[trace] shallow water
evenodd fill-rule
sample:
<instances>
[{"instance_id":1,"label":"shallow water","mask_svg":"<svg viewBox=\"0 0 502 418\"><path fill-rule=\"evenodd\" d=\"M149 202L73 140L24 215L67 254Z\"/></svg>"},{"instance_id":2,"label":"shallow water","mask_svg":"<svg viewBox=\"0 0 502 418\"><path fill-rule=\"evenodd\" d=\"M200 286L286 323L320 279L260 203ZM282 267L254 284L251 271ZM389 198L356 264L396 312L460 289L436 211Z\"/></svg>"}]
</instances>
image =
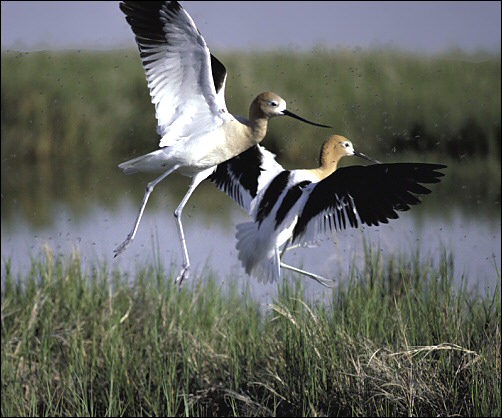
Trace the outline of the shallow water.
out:
<instances>
[{"instance_id":1,"label":"shallow water","mask_svg":"<svg viewBox=\"0 0 502 418\"><path fill-rule=\"evenodd\" d=\"M345 282L352 268L364 269L364 240L383 253L384 259L389 256L414 257L418 248L421 259L439 263L444 249L453 256L456 282L460 283L464 275L469 286L482 290L493 290L499 281L497 272L501 269L501 227L500 216L485 218L470 217L459 211L450 210L445 217L431 216L427 210L427 196L422 204L400 214L400 218L383 225L342 231L326 238L316 248L299 248L289 251L284 258L284 262L336 280L339 285ZM120 256L114 258L113 249L123 241L132 226L139 208L140 196L123 200L113 209L91 204L84 216L78 216L64 204L53 206L51 223L37 228L26 216L15 212L6 220L2 214L1 231L2 272L7 259L11 260L13 271L24 276L30 269L30 257L38 254L46 247L66 256L77 250L85 267L107 263L110 269L116 268L133 278L136 271L155 262L158 253L168 272L172 266L172 274L177 274L181 263L181 251L177 231L172 213L178 202L174 196L162 195L149 202L136 238ZM206 212L207 196L192 197L184 212L183 222L192 266L192 274L187 285L196 285L207 271L214 273L223 284L237 280L244 290L248 286L252 295L266 301L276 294L278 284L265 284L247 276L239 264L235 247L234 228L237 223L248 220L247 216L237 205L219 192L215 192L217 204L226 210ZM332 292L309 278L303 278L308 294L326 295ZM287 278L301 277L285 271Z\"/></svg>"}]
</instances>

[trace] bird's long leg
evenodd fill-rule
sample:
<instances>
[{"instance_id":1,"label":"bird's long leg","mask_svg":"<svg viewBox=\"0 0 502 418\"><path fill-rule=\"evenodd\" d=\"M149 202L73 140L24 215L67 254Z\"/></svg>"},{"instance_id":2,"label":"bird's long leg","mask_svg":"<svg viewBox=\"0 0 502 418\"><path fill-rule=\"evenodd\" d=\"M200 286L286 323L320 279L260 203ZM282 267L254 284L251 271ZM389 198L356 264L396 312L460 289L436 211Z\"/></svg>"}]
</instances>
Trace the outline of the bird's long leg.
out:
<instances>
[{"instance_id":1,"label":"bird's long leg","mask_svg":"<svg viewBox=\"0 0 502 418\"><path fill-rule=\"evenodd\" d=\"M151 193L156 185L164 179L180 166L177 165L165 172L160 176L149 183L147 185L141 206L135 222L133 228L127 236L123 243L118 246L114 251L115 255L113 256L115 257L122 253L133 240L136 234L148 200Z\"/></svg>"},{"instance_id":2,"label":"bird's long leg","mask_svg":"<svg viewBox=\"0 0 502 418\"><path fill-rule=\"evenodd\" d=\"M182 250L183 262L182 269L175 281L177 283L181 286L182 283L189 275L190 264L186 241L183 229L181 217L183 209L188 200L198 185L204 180L211 175L215 168L213 167L201 172L194 176L187 192L179 205L176 209L174 213L178 228Z\"/></svg>"},{"instance_id":3,"label":"bird's long leg","mask_svg":"<svg viewBox=\"0 0 502 418\"><path fill-rule=\"evenodd\" d=\"M334 281L326 279L321 276L286 264L281 260L280 265L281 267L292 271L306 276L316 281L322 285L331 289L334 285ZM281 252L281 259L285 252L295 248L300 245L287 246L291 244L291 239L284 244L284 248Z\"/></svg>"},{"instance_id":4,"label":"bird's long leg","mask_svg":"<svg viewBox=\"0 0 502 418\"><path fill-rule=\"evenodd\" d=\"M297 246L289 246L288 248L288 245L290 245L292 241L290 237L283 245L283 248L280 254L280 259L282 259L282 258L286 252L287 251L296 247Z\"/></svg>"},{"instance_id":5,"label":"bird's long leg","mask_svg":"<svg viewBox=\"0 0 502 418\"><path fill-rule=\"evenodd\" d=\"M334 280L330 280L323 277L315 274L286 264L282 262L280 264L282 268L284 268L292 271L306 276L316 281L322 285L329 288L333 288L335 283L335 281Z\"/></svg>"}]
</instances>

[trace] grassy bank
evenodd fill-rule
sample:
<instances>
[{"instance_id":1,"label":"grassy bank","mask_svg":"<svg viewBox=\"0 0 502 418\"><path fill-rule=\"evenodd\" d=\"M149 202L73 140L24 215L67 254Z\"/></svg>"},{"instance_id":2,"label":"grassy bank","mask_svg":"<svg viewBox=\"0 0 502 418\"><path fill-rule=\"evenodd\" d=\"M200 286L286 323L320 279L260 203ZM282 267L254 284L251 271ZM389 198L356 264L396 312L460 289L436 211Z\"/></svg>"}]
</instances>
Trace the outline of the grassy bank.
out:
<instances>
[{"instance_id":1,"label":"grassy bank","mask_svg":"<svg viewBox=\"0 0 502 418\"><path fill-rule=\"evenodd\" d=\"M278 297L266 307L236 288L223 289L209 276L201 284L179 291L160 266L142 269L132 281L103 265L84 270L78 258L60 259L50 253L33 261L31 272L24 277L12 277L7 264L2 274L2 416L243 416L338 416L501 416L501 384L500 287L491 293L472 293L452 285L453 260L446 252L437 266L400 256L383 260L377 251L367 248L364 271L356 271L323 303L305 298L302 287L286 281L279 286Z\"/></svg>"}]
</instances>

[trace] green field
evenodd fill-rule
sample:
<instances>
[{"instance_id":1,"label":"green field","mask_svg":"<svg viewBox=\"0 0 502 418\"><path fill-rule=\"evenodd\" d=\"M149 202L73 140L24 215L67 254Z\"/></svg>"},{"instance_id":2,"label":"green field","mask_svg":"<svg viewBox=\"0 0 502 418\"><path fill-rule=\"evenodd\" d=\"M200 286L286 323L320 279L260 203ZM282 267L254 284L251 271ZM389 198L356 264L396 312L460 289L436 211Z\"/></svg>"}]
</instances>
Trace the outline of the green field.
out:
<instances>
[{"instance_id":1,"label":"green field","mask_svg":"<svg viewBox=\"0 0 502 418\"><path fill-rule=\"evenodd\" d=\"M452 285L453 258L445 252L438 264L400 256L384 259L368 246L363 271L355 271L335 291L325 291L327 301L307 300L300 284L286 280L278 285L278 296L265 307L235 286L216 286L215 276L193 279L197 285L179 290L160 264L139 270L133 280L100 264L84 270L78 257L63 259L48 253L33 260L31 272L24 277L12 277L8 264L2 274L2 416L391 416L501 416L501 384L500 286L483 294ZM494 271L500 284L500 272Z\"/></svg>"}]
</instances>

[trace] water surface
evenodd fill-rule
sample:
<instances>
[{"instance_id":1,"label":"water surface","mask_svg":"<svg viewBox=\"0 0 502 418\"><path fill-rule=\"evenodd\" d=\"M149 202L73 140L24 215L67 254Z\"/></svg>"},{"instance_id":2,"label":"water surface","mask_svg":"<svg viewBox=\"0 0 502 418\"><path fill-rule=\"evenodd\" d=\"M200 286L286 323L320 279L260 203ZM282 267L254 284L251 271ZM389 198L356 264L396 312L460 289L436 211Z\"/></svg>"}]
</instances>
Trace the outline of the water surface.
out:
<instances>
[{"instance_id":1,"label":"water surface","mask_svg":"<svg viewBox=\"0 0 502 418\"><path fill-rule=\"evenodd\" d=\"M180 193L167 193L169 186L159 187L152 196L135 239L121 256L114 258L113 249L124 240L135 219L142 195L142 190L124 191L124 197L110 207L87 202L85 213L77 215L75 210L63 203L51 205L51 222L39 226L21 211L11 207L8 219L2 215L1 235L2 255L2 267L7 259L11 260L13 270L24 276L29 272L31 258L47 248L66 256L78 251L85 267L105 263L112 269L118 269L133 278L138 270L155 263L159 254L167 271L178 274L181 263L181 251L173 213L180 199ZM383 225L342 231L324 238L316 248L298 248L287 253L284 260L288 264L300 267L335 280L340 284L345 283L353 267L364 270L364 241L374 249L382 252L385 261L389 256L414 258L418 251L424 261L433 260L438 264L444 251L452 255L455 265L455 278L458 284L465 278L470 286L490 290L497 286L501 251L500 216L471 216L458 209L450 208L441 215L428 209L429 202L442 196L433 193L424 197L422 204L400 214L400 218ZM247 276L239 263L235 246L234 228L237 223L247 221L248 217L241 208L210 184L204 184L191 198L184 212L183 222L192 266L192 274L189 285L194 285L210 270L223 283L236 280L244 288L249 285L255 295L273 295L277 284L265 284ZM323 294L330 291L310 279L302 278L310 292ZM285 277L291 279L299 276L286 271ZM181 186L177 186L183 195L184 179ZM143 185L140 179L133 182ZM175 182L175 175L168 184Z\"/></svg>"}]
</instances>

